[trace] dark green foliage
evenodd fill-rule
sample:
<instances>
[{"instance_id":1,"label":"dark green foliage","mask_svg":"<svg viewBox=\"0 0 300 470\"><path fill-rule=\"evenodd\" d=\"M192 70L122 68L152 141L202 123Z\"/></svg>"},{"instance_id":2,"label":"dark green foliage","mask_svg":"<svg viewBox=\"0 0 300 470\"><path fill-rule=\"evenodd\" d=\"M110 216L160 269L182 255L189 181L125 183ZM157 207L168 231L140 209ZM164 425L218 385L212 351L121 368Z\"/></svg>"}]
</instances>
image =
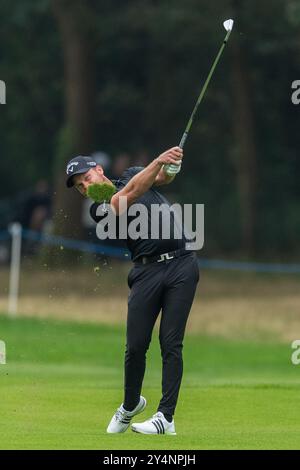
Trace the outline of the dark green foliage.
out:
<instances>
[{"instance_id":1,"label":"dark green foliage","mask_svg":"<svg viewBox=\"0 0 300 470\"><path fill-rule=\"evenodd\" d=\"M291 103L291 83L299 79L300 19L298 4L295 0L273 0L271 8L268 0L207 2L203 0L169 1L116 1L89 2L95 13L93 19L83 13L85 27L92 27L97 91L95 98L96 150L105 151L113 157L119 152L129 152L134 157L145 148L151 159L170 146L178 144L190 112L224 35L221 21L233 14L232 5L239 7L235 29L201 106L185 148L185 157L180 176L167 189L179 202L205 203L206 230L205 255L241 253L241 214L234 159L243 157L237 153L233 132L233 100L235 91L232 79L232 53L235 41L239 42L243 55L247 60L247 70L255 123L255 136L257 152L256 245L258 255L265 259L281 255L291 259L299 252L299 184L300 160L299 107ZM71 143L65 134L58 138L60 131L64 126L64 70L59 33L50 0L18 2L7 1L0 2L0 16L5 19L0 32L0 78L7 84L7 105L1 105L0 145L1 173L0 199L12 197L33 186L39 177L51 178L53 173L70 152ZM70 8L79 8L80 0L70 3Z\"/></svg>"}]
</instances>

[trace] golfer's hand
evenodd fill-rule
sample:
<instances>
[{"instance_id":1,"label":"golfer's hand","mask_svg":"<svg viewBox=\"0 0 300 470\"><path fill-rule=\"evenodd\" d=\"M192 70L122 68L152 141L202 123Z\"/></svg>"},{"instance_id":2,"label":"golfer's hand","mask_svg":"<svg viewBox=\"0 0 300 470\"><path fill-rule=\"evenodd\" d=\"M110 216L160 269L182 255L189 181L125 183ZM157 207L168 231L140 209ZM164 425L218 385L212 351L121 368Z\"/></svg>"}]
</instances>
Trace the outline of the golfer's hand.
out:
<instances>
[{"instance_id":1,"label":"golfer's hand","mask_svg":"<svg viewBox=\"0 0 300 470\"><path fill-rule=\"evenodd\" d=\"M180 165L181 161L183 157L183 150L179 147L173 147L163 153L157 157L157 161L163 165L167 165L171 164Z\"/></svg>"}]
</instances>

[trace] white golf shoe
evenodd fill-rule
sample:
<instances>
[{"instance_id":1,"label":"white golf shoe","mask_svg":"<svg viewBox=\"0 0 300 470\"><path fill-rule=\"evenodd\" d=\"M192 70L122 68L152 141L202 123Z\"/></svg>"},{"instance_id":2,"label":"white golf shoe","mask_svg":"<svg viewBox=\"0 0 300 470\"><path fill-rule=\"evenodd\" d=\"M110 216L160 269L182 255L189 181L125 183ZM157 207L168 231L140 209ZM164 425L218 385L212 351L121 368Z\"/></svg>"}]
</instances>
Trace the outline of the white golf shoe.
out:
<instances>
[{"instance_id":1,"label":"white golf shoe","mask_svg":"<svg viewBox=\"0 0 300 470\"><path fill-rule=\"evenodd\" d=\"M124 433L128 428L130 424L131 419L136 415L142 412L145 408L147 403L144 397L140 396L140 401L138 405L131 411L127 411L123 408L123 404L119 407L114 415L111 420L107 428L107 433Z\"/></svg>"},{"instance_id":2,"label":"white golf shoe","mask_svg":"<svg viewBox=\"0 0 300 470\"><path fill-rule=\"evenodd\" d=\"M176 435L175 428L174 420L170 423L166 420L162 412L157 412L153 417L146 421L142 423L132 423L131 427L132 431L139 433L146 434L165 434Z\"/></svg>"}]
</instances>

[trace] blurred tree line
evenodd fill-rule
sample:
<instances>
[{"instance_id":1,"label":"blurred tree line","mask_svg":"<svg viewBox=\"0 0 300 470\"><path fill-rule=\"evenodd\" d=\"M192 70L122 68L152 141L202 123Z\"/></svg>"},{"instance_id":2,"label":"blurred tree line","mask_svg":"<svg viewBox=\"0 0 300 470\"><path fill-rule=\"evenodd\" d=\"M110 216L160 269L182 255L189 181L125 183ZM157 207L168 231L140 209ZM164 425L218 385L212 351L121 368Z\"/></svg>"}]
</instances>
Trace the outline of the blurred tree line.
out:
<instances>
[{"instance_id":1,"label":"blurred tree line","mask_svg":"<svg viewBox=\"0 0 300 470\"><path fill-rule=\"evenodd\" d=\"M222 0L210 3L203 0L109 0L27 0L12 2L1 0L0 15L3 20L0 31L0 78L7 83L7 104L1 107L0 145L1 171L0 199L7 198L32 185L41 177L47 178L53 186L55 229L57 234L81 237L80 216L81 199L75 192L64 189L65 161L77 154L86 154L100 148L112 155L122 151L135 152L145 149L154 157L167 148L178 144L195 101L225 34L222 23L228 16L236 19L235 27L197 116L185 148L185 158L182 173L165 191L175 194L179 202L205 203L205 254L267 258L272 256L291 257L299 254L300 213L298 176L300 171L298 117L300 108L291 103L291 83L299 77L300 25L300 8L296 0Z\"/></svg>"}]
</instances>

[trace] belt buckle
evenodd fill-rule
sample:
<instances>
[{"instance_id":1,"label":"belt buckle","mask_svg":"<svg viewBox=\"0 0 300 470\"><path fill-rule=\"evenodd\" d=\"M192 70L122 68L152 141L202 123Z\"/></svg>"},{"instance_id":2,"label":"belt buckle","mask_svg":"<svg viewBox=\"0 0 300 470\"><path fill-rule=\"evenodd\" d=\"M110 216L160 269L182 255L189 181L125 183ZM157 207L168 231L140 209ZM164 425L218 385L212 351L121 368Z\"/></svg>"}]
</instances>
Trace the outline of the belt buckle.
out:
<instances>
[{"instance_id":1,"label":"belt buckle","mask_svg":"<svg viewBox=\"0 0 300 470\"><path fill-rule=\"evenodd\" d=\"M172 259L174 258L174 255L170 256L169 253L163 253L165 254L161 254L159 260L158 258L157 262L160 262Z\"/></svg>"}]
</instances>

